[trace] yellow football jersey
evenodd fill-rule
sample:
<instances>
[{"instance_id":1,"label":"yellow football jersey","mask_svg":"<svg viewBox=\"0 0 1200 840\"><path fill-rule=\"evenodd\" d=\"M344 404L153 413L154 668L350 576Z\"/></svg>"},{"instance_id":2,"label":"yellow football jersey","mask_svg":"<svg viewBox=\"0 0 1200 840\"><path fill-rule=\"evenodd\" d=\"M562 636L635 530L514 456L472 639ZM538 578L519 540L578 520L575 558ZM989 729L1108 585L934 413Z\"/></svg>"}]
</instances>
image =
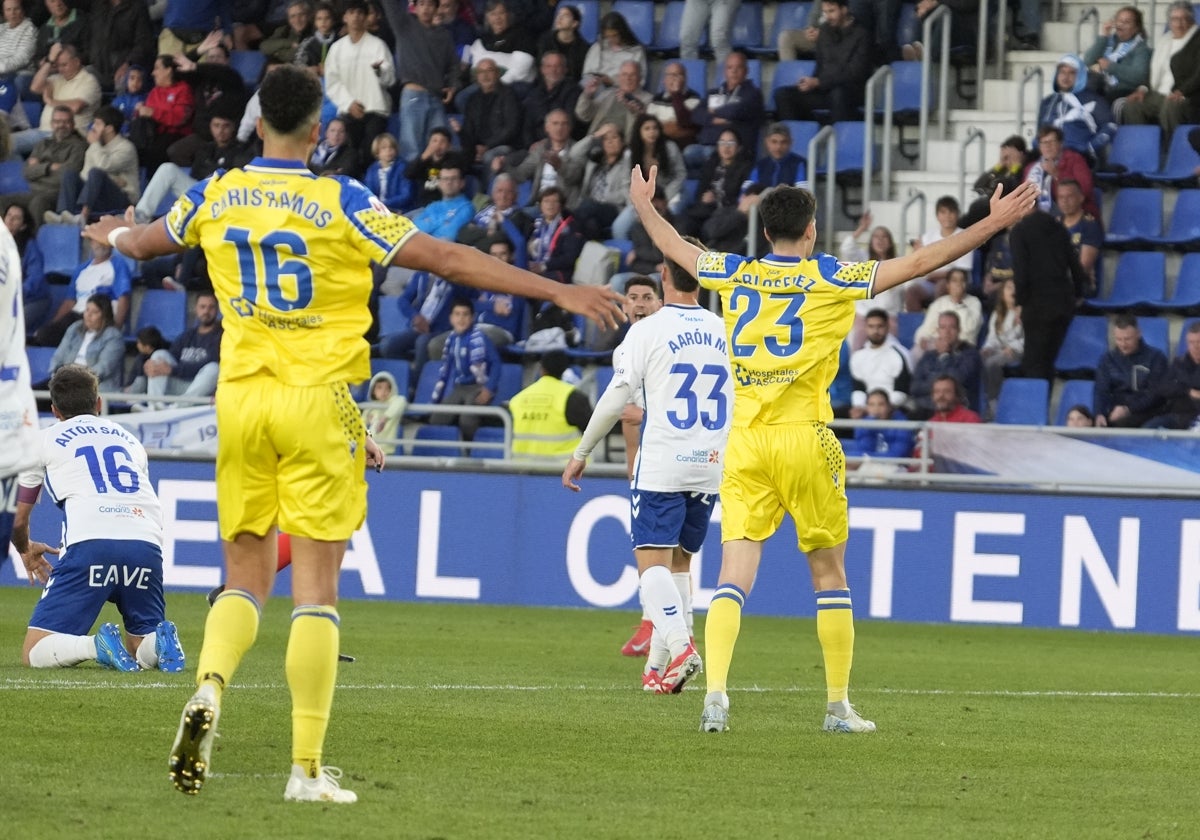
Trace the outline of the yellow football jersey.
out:
<instances>
[{"instance_id":1,"label":"yellow football jersey","mask_svg":"<svg viewBox=\"0 0 1200 840\"><path fill-rule=\"evenodd\" d=\"M177 243L189 247L202 246L223 317L220 380L231 380L265 374L290 385L305 386L366 380L369 376L369 346L363 337L371 323L367 303L372 287L371 260L387 266L416 229L406 217L393 215L361 183L345 177L317 177L299 162L258 158L248 165L202 180L177 200L165 220L168 233Z\"/></svg>"},{"instance_id":2,"label":"yellow football jersey","mask_svg":"<svg viewBox=\"0 0 1200 840\"><path fill-rule=\"evenodd\" d=\"M828 390L838 370L840 349L853 322L856 300L872 297L877 262L843 263L824 253L807 259L769 255L759 260L721 252L705 252L697 259L697 276L702 286L720 292L735 383L734 426L822 421L833 419Z\"/></svg>"}]
</instances>

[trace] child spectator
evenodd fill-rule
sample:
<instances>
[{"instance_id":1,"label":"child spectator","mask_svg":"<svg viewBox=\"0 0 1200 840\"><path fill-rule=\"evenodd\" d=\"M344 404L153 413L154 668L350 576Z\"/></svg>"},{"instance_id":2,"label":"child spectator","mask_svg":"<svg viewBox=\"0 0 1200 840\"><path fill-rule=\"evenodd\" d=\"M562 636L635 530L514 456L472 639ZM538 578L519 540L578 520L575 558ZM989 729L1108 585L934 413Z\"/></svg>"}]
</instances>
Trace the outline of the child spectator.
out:
<instances>
[{"instance_id":1,"label":"child spectator","mask_svg":"<svg viewBox=\"0 0 1200 840\"><path fill-rule=\"evenodd\" d=\"M914 445L914 435L910 430L899 428L874 428L870 426L860 426L855 430L853 447L859 455L888 458L906 458L911 456ZM898 409L893 408L888 392L883 389L874 389L867 395L865 420L882 421L903 421L907 419L906 415Z\"/></svg>"},{"instance_id":2,"label":"child spectator","mask_svg":"<svg viewBox=\"0 0 1200 840\"><path fill-rule=\"evenodd\" d=\"M382 371L371 377L368 388L369 402L382 403L381 407L366 408L363 413L364 422L369 432L378 439L381 448L385 454L394 454L397 445L384 442L396 438L400 423L407 406L407 399L398 392L398 388L395 378L390 372Z\"/></svg>"},{"instance_id":3,"label":"child spectator","mask_svg":"<svg viewBox=\"0 0 1200 840\"><path fill-rule=\"evenodd\" d=\"M432 402L443 405L473 405L482 406L490 404L497 391L501 368L500 358L494 345L474 323L474 308L471 300L459 299L452 304L450 318L453 332L447 341L438 381L435 385L432 397ZM470 441L481 424L482 417L470 414L456 415L443 413L432 415L430 423L437 425L458 425L464 440Z\"/></svg>"},{"instance_id":4,"label":"child spectator","mask_svg":"<svg viewBox=\"0 0 1200 840\"><path fill-rule=\"evenodd\" d=\"M135 359L131 371L135 375L123 389L124 393L137 394L146 394L148 380L144 373L144 365L156 351L169 349L169 344L162 335L159 329L154 326L147 326L138 331L136 339L136 349L138 354Z\"/></svg>"},{"instance_id":5,"label":"child spectator","mask_svg":"<svg viewBox=\"0 0 1200 840\"><path fill-rule=\"evenodd\" d=\"M405 166L398 161L399 155L398 140L389 133L382 133L374 138L371 145L371 152L375 162L368 167L363 184L391 210L395 212L402 212L412 207L412 182L405 177Z\"/></svg>"},{"instance_id":6,"label":"child spectator","mask_svg":"<svg viewBox=\"0 0 1200 840\"><path fill-rule=\"evenodd\" d=\"M114 97L111 105L119 111L123 118L121 134L128 136L131 123L137 113L139 106L145 103L147 96L145 88L146 74L145 68L139 65L131 65L127 74L124 92Z\"/></svg>"}]
</instances>

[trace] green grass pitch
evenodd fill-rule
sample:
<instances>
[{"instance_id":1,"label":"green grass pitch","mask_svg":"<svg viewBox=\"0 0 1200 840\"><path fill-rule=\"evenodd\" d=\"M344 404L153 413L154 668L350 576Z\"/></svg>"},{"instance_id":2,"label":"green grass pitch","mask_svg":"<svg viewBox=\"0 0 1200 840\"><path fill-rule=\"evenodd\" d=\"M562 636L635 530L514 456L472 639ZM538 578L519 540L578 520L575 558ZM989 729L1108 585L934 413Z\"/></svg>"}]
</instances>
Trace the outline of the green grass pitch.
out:
<instances>
[{"instance_id":1,"label":"green grass pitch","mask_svg":"<svg viewBox=\"0 0 1200 840\"><path fill-rule=\"evenodd\" d=\"M211 778L198 798L177 794L167 779L166 757L195 673L124 675L90 666L34 672L19 666L20 643L36 591L0 587L0 810L8 839L51 838L625 838L650 836L892 838L1186 838L1200 836L1197 639L859 621L852 700L880 729L872 736L823 734L823 675L813 621L746 617L731 679L731 731L719 736L697 732L704 682L675 697L645 696L640 689L640 662L617 654L636 619L627 612L345 602L341 647L359 661L341 666L326 756L361 799L352 807L283 803L291 731L283 663L289 607L279 599L268 605L259 637L226 696ZM194 667L207 606L200 595L172 595L167 602Z\"/></svg>"}]
</instances>

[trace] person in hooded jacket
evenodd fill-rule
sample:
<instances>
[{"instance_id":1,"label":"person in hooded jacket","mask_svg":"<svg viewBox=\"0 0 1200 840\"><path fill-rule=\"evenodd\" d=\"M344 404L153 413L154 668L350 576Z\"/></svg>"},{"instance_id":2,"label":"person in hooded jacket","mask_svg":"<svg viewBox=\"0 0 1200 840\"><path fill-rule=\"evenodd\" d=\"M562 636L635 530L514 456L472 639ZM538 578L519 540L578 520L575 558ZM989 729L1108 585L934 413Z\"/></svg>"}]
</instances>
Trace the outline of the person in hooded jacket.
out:
<instances>
[{"instance_id":1,"label":"person in hooded jacket","mask_svg":"<svg viewBox=\"0 0 1200 840\"><path fill-rule=\"evenodd\" d=\"M1074 54L1066 54L1058 62L1052 93L1043 99L1039 107L1037 125L1042 126L1051 125L1061 129L1065 147L1083 154L1092 166L1101 161L1118 128L1108 102L1101 94L1087 88L1088 74L1082 58Z\"/></svg>"},{"instance_id":2,"label":"person in hooded jacket","mask_svg":"<svg viewBox=\"0 0 1200 840\"><path fill-rule=\"evenodd\" d=\"M383 403L381 407L366 408L363 412L363 420L369 432L379 441L380 448L387 454L393 454L396 449L395 444L389 444L385 441L397 438L399 427L408 403L404 395L399 392L396 380L390 372L381 371L374 374L370 380L367 391L368 401L374 403Z\"/></svg>"}]
</instances>

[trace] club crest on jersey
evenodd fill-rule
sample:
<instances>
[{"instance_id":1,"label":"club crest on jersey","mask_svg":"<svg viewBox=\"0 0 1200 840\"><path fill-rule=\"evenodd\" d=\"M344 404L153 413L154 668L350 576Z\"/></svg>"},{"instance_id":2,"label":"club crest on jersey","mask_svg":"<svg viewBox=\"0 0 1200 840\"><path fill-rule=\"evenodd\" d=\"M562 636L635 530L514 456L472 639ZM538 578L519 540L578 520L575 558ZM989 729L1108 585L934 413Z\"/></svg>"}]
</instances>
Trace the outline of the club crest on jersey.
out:
<instances>
[{"instance_id":1,"label":"club crest on jersey","mask_svg":"<svg viewBox=\"0 0 1200 840\"><path fill-rule=\"evenodd\" d=\"M720 454L719 450L714 450L709 451L708 460L708 464L720 464Z\"/></svg>"}]
</instances>

